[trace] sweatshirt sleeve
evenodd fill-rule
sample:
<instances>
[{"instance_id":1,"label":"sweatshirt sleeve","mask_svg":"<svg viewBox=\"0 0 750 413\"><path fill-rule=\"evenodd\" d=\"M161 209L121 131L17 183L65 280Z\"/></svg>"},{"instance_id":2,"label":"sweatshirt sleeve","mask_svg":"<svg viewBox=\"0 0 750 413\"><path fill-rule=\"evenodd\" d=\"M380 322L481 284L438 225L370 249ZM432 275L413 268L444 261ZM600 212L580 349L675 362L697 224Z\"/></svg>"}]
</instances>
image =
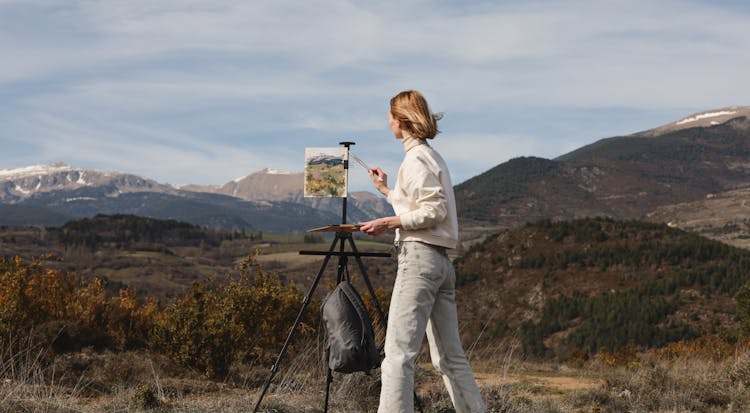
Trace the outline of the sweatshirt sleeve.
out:
<instances>
[{"instance_id":1,"label":"sweatshirt sleeve","mask_svg":"<svg viewBox=\"0 0 750 413\"><path fill-rule=\"evenodd\" d=\"M406 230L415 230L433 227L446 218L448 206L446 196L438 174L434 172L423 162L417 162L414 168L409 171L408 182L405 186L415 204L416 208L400 215L402 228Z\"/></svg>"}]
</instances>

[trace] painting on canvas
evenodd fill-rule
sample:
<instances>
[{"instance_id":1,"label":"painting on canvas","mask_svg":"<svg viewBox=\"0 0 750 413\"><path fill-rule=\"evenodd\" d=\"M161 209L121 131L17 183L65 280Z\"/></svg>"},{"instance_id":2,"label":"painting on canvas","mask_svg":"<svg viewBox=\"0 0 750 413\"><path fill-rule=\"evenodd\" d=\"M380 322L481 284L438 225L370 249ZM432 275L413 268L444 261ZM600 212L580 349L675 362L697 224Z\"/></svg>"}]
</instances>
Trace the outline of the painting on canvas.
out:
<instances>
[{"instance_id":1,"label":"painting on canvas","mask_svg":"<svg viewBox=\"0 0 750 413\"><path fill-rule=\"evenodd\" d=\"M305 174L304 197L347 197L347 175L344 166L344 162L347 156L347 152L346 148L340 147L332 148L306 148L305 153Z\"/></svg>"}]
</instances>

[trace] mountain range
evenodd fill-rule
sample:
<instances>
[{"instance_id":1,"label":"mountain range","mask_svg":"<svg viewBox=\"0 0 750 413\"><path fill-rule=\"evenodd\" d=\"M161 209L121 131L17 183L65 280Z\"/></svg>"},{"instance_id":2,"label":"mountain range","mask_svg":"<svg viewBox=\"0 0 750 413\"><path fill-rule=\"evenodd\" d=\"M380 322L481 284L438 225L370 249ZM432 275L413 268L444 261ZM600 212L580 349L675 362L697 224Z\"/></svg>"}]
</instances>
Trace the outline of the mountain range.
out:
<instances>
[{"instance_id":1,"label":"mountain range","mask_svg":"<svg viewBox=\"0 0 750 413\"><path fill-rule=\"evenodd\" d=\"M198 225L216 228L238 228L278 232L295 231L341 221L341 200L304 198L302 193L303 173L283 173L268 169L254 173L221 186L195 186L176 187L128 173L77 168L60 163L0 171L0 225L11 226L34 225L60 225L72 219L94 216L98 214L129 214L184 221ZM353 222L370 219L393 211L387 203L373 194L356 192L350 195L347 218Z\"/></svg>"},{"instance_id":2,"label":"mountain range","mask_svg":"<svg viewBox=\"0 0 750 413\"><path fill-rule=\"evenodd\" d=\"M600 140L554 159L527 157L512 159L456 186L455 191L460 215L466 228L507 228L542 219L562 220L591 216L602 216L625 219L641 218L661 207L705 199L708 195L750 187L750 107L734 106L691 115L678 121L643 132Z\"/></svg>"},{"instance_id":3,"label":"mountain range","mask_svg":"<svg viewBox=\"0 0 750 413\"><path fill-rule=\"evenodd\" d=\"M556 158L522 157L505 162L456 186L455 191L464 239L470 239L500 228L510 228L542 219L564 220L574 218L597 216L627 219L648 217L681 226L680 209L667 206L703 201L717 195L750 188L750 106L732 106L694 114L671 123L633 134L602 139ZM241 228L272 231L302 230L323 224L340 222L340 199L303 197L303 174L264 169L221 185L208 186L190 185L176 187L131 174L78 168L59 163L0 171L0 225L59 225L71 219L103 214L123 213L181 220L200 225L219 228ZM383 198L367 192L350 193L348 220L354 222L393 213Z\"/></svg>"}]
</instances>

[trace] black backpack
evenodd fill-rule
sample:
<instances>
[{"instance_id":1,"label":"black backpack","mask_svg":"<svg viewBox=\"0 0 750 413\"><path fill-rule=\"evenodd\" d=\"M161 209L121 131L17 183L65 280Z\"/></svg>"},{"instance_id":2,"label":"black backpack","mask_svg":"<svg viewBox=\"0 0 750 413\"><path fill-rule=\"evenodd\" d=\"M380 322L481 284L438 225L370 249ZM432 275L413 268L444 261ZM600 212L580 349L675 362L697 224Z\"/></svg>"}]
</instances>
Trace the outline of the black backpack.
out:
<instances>
[{"instance_id":1,"label":"black backpack","mask_svg":"<svg viewBox=\"0 0 750 413\"><path fill-rule=\"evenodd\" d=\"M325 299L321 307L322 317L326 331L326 348L329 352L328 362L331 370L342 373L350 373L358 371L367 372L380 365L380 355L375 343L375 338L371 319L359 295L348 281L342 281Z\"/></svg>"}]
</instances>

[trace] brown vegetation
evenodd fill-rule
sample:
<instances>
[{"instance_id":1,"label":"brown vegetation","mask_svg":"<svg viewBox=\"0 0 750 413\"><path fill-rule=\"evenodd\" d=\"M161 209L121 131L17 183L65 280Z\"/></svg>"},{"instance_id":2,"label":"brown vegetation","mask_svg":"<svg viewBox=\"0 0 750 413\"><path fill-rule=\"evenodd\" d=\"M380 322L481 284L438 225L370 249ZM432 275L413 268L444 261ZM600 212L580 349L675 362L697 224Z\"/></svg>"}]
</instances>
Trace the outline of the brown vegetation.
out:
<instances>
[{"instance_id":1,"label":"brown vegetation","mask_svg":"<svg viewBox=\"0 0 750 413\"><path fill-rule=\"evenodd\" d=\"M639 353L623 365L597 358L580 367L552 364L512 361L475 361L482 391L490 412L517 413L562 412L745 412L750 402L750 351L737 348L736 354L717 359L687 352L665 358L659 353ZM121 352L84 350L55 357L53 362L44 361L49 350L26 342L14 353L0 351L0 412L104 412L117 411L140 412L248 412L257 399L259 387L267 373L267 369L247 364L235 367L236 380L212 381L193 371L181 367L166 357L140 350ZM318 348L312 345L293 355L262 405L262 412L322 412L324 375ZM365 413L375 411L378 401L379 387L377 374L335 375L331 396L331 413ZM438 376L428 367L422 367L417 374L418 391L427 412L453 412L450 401ZM686 343L685 348L697 348L702 345Z\"/></svg>"},{"instance_id":2,"label":"brown vegetation","mask_svg":"<svg viewBox=\"0 0 750 413\"><path fill-rule=\"evenodd\" d=\"M160 302L131 289L117 289L100 279L83 277L63 271L55 261L0 258L0 411L95 412L107 411L218 412L249 411L301 303L302 292L276 274L268 273L253 255L229 273L195 283L187 291ZM521 355L524 329L501 322L502 311L488 297L504 289L519 292L507 283L524 281L524 274L535 274L545 280L545 271L556 273L556 290L584 303L596 295L596 289L588 291L589 297L570 294L589 271L610 289L644 288L685 266L709 275L717 265L735 265L746 259L744 253L657 226L597 220L554 225L548 222L499 236L475 248L458 261L459 277L482 275L462 279L459 295L465 343L491 412L665 412L670 411L739 412L750 403L750 346L746 341L750 312L750 285L721 287L732 279L730 270L704 286L697 277L690 288L678 287L672 297L682 303L680 317L698 328L705 325L701 314L715 309L707 304L722 292L722 308L730 321L711 332L712 320L695 340L684 337L653 348L629 343L590 351L588 347L573 347L564 353L564 363ZM315 295L297 337L262 406L266 412L321 412L325 373ZM331 412L371 412L377 405L379 382L376 370L373 375L335 375ZM452 412L451 405L440 379L422 355L417 375L418 390L429 412ZM522 297L534 320L544 320L544 307L566 301L551 299L550 289L531 290ZM574 327L553 334L542 343L558 349L567 337L573 337ZM616 251L622 252L605 262L597 251ZM387 309L387 291L378 289L378 297ZM492 273L505 283L494 289ZM736 290L736 308L726 305ZM618 297L608 292L608 302L615 303ZM381 267L367 266L371 276ZM659 293L655 283L645 291ZM325 278L321 292L326 291L330 280ZM573 320L583 326L584 318ZM577 249L589 255L573 254Z\"/></svg>"},{"instance_id":3,"label":"brown vegetation","mask_svg":"<svg viewBox=\"0 0 750 413\"><path fill-rule=\"evenodd\" d=\"M164 307L151 298L139 300L134 290L124 289L115 294L108 291L100 279L86 280L57 269L47 269L39 259L26 264L20 257L10 260L0 258L0 326L0 345L14 351L14 338L23 337L29 330L34 332L33 343L52 348L53 355L67 353L89 347L99 351L119 351L147 349L169 357L180 365L200 371L210 377L224 377L235 362L245 362L265 357L280 343L294 319L301 300L301 292L292 284L284 287L276 276L255 265L252 255L239 267L237 276L227 283L195 283L187 293ZM317 313L311 312L303 321L302 334L311 334L315 329L307 326L316 322Z\"/></svg>"}]
</instances>

